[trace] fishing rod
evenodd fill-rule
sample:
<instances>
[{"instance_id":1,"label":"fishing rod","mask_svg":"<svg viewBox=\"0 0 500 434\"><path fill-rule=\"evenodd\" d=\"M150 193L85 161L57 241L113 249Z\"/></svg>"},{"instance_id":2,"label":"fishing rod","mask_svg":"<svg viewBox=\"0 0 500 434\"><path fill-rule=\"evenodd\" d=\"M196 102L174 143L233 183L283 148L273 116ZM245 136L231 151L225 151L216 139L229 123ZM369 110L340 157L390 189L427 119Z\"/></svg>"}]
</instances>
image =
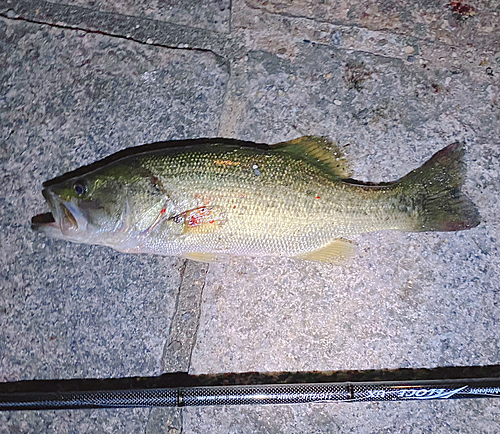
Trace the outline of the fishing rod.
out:
<instances>
[{"instance_id":1,"label":"fishing rod","mask_svg":"<svg viewBox=\"0 0 500 434\"><path fill-rule=\"evenodd\" d=\"M192 376L185 373L165 374L159 377L142 377L116 379L37 380L8 383L0 383L0 410L28 410L137 407L173 407L196 406L312 403L429 400L500 397L500 366L449 368L383 371L347 371L331 373L308 372L267 374L251 373ZM361 378L376 378L376 381L356 381ZM461 373L468 374L468 378L456 378Z\"/></svg>"}]
</instances>

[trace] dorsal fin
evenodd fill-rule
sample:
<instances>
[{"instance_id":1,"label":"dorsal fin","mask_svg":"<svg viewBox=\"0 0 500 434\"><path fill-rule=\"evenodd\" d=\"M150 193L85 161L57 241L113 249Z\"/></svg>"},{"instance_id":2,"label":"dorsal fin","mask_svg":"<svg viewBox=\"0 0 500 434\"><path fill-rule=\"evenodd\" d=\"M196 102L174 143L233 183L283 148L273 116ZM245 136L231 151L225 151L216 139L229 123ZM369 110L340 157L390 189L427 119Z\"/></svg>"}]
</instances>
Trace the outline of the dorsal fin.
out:
<instances>
[{"instance_id":1,"label":"dorsal fin","mask_svg":"<svg viewBox=\"0 0 500 434\"><path fill-rule=\"evenodd\" d=\"M286 142L282 142L272 146L273 148L286 153L294 158L309 159L316 165L320 164L322 169L326 170L335 176L344 179L348 178L353 174L348 160L343 150L338 144L327 138L316 136L304 136Z\"/></svg>"}]
</instances>

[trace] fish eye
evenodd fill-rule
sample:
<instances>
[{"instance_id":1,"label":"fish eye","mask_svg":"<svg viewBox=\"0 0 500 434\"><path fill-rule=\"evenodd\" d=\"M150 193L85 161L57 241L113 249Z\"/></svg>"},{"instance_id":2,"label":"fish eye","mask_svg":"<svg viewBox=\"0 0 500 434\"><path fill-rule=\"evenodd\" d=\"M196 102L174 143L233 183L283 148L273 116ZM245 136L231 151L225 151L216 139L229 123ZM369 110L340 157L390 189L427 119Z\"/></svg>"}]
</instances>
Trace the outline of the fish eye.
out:
<instances>
[{"instance_id":1,"label":"fish eye","mask_svg":"<svg viewBox=\"0 0 500 434\"><path fill-rule=\"evenodd\" d=\"M87 190L85 182L81 180L79 180L74 183L73 187L76 193L80 196L84 194Z\"/></svg>"}]
</instances>

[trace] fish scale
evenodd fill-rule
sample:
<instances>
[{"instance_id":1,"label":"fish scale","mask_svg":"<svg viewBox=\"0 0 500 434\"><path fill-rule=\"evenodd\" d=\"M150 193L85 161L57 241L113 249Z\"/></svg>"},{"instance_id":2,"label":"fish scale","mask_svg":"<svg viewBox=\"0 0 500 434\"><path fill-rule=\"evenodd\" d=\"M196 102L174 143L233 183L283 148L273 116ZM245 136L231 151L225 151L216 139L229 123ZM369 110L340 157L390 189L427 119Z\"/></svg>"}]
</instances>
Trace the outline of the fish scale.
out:
<instances>
[{"instance_id":1,"label":"fish scale","mask_svg":"<svg viewBox=\"0 0 500 434\"><path fill-rule=\"evenodd\" d=\"M183 158L183 163L190 161L190 176L181 183L178 175L170 176L162 173L174 174L179 165L173 158L169 167L144 161L143 165L159 177L164 185L183 185L182 191L174 191L171 197L177 210L192 209L204 206L213 206L223 218L220 229L214 232L207 228L207 234L202 231L185 238L190 248L199 251L217 251L240 255L261 255L267 252L278 252L285 256L293 256L310 250L347 233L333 223L345 220L350 211L345 207L339 207L333 189L328 188L330 181L317 171L309 170L300 161L252 156L247 156L245 152L233 152L226 155L194 155L189 158ZM219 164L214 176L208 169L223 158L240 164L227 165ZM257 165L261 175L256 175L249 169ZM161 245L166 246L169 242L168 231L164 231L166 238ZM361 226L353 230L363 231L367 223L361 220ZM291 173L301 171L303 175L299 178L293 177ZM278 173L285 173L278 182ZM354 212L360 212L359 205ZM369 206L367 200L361 202ZM316 192L310 195L307 191ZM165 247L156 249L162 251Z\"/></svg>"}]
</instances>

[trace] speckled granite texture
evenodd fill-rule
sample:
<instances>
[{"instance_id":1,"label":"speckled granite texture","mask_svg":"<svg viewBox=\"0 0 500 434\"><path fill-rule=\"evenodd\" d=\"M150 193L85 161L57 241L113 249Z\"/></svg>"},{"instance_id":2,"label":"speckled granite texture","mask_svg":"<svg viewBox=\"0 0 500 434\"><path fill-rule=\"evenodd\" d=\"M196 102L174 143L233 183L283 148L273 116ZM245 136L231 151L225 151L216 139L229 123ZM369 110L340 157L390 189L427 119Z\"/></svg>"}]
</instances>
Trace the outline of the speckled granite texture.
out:
<instances>
[{"instance_id":1,"label":"speckled granite texture","mask_svg":"<svg viewBox=\"0 0 500 434\"><path fill-rule=\"evenodd\" d=\"M500 364L500 255L499 251L500 181L500 58L498 2L432 2L256 1L82 1L54 2L0 1L0 229L0 380L146 376L184 369L193 374L241 371L336 370ZM222 136L272 143L308 134L326 135L346 146L354 166L354 178L376 182L394 180L423 163L435 152L457 139L465 142L468 171L464 189L478 206L484 222L473 230L455 233L418 233L381 232L356 237L358 254L341 265L323 265L283 259L233 259L229 263L204 265L166 257L124 255L102 247L76 245L44 238L30 231L30 216L47 210L40 188L45 180L131 146L163 140ZM8 412L0 414L0 433L181 433L346 433L448 433L499 433L500 419L497 401L480 401L331 404L256 407Z\"/></svg>"}]
</instances>

